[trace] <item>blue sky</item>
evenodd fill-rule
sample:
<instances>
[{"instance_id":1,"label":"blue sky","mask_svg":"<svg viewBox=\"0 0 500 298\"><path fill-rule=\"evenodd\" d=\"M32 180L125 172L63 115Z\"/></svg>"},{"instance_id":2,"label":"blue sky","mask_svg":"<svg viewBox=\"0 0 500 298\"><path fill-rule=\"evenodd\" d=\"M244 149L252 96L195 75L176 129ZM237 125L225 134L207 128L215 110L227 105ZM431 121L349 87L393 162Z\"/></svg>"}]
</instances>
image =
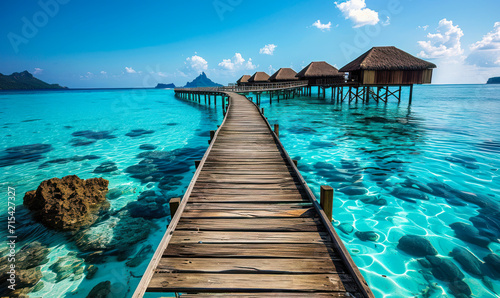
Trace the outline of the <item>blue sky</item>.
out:
<instances>
[{"instance_id":1,"label":"blue sky","mask_svg":"<svg viewBox=\"0 0 500 298\"><path fill-rule=\"evenodd\" d=\"M25 70L32 72L40 79L72 88L107 87L153 87L159 82L183 85L203 70L214 81L226 84L234 81L244 74L265 71L270 74L281 67L291 67L298 71L312 61L323 60L340 68L373 46L392 45L437 64L432 83L483 83L491 76L500 76L500 0L482 0L475 4L469 1L391 0L284 1L238 0L182 1L108 1L46 0L34 1L20 0L0 2L0 72L4 74Z\"/></svg>"}]
</instances>

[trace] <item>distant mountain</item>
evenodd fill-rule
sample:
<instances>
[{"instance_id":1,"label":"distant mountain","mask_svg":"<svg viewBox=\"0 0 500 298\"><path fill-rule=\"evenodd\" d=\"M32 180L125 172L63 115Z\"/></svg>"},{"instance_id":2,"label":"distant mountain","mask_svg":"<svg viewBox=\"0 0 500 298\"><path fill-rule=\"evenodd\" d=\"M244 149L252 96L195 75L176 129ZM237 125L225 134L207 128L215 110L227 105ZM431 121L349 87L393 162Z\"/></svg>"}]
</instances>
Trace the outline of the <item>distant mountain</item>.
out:
<instances>
[{"instance_id":1,"label":"distant mountain","mask_svg":"<svg viewBox=\"0 0 500 298\"><path fill-rule=\"evenodd\" d=\"M177 87L172 83L168 84L158 83L156 87L154 88L159 89L175 88Z\"/></svg>"},{"instance_id":2,"label":"distant mountain","mask_svg":"<svg viewBox=\"0 0 500 298\"><path fill-rule=\"evenodd\" d=\"M223 86L223 85L215 83L208 78L204 72L201 73L203 74L201 74L191 82L189 82L183 87L187 88L204 87L219 87Z\"/></svg>"},{"instance_id":3,"label":"distant mountain","mask_svg":"<svg viewBox=\"0 0 500 298\"><path fill-rule=\"evenodd\" d=\"M494 78L489 78L487 82L487 84L500 84L500 77L492 77Z\"/></svg>"},{"instance_id":4,"label":"distant mountain","mask_svg":"<svg viewBox=\"0 0 500 298\"><path fill-rule=\"evenodd\" d=\"M28 71L24 71L20 73L16 72L10 75L4 75L0 73L0 90L25 90L48 89L67 89L67 87L62 87L57 84L49 84L40 80L36 78L30 73Z\"/></svg>"}]
</instances>

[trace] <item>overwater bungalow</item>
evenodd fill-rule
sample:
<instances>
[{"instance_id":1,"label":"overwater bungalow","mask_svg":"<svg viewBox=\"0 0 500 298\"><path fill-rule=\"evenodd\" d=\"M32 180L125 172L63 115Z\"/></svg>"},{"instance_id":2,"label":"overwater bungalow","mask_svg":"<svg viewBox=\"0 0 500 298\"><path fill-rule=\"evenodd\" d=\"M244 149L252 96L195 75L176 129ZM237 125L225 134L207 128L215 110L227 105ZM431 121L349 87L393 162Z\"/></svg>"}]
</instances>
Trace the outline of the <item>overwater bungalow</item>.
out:
<instances>
[{"instance_id":1,"label":"overwater bungalow","mask_svg":"<svg viewBox=\"0 0 500 298\"><path fill-rule=\"evenodd\" d=\"M237 81L237 85L240 86L244 86L248 85L248 80L252 77L249 75L244 75L239 79Z\"/></svg>"},{"instance_id":2,"label":"overwater bungalow","mask_svg":"<svg viewBox=\"0 0 500 298\"><path fill-rule=\"evenodd\" d=\"M263 72L257 72L251 76L248 80L249 85L250 84L259 83L268 83L269 81L270 76L267 73Z\"/></svg>"},{"instance_id":3,"label":"overwater bungalow","mask_svg":"<svg viewBox=\"0 0 500 298\"><path fill-rule=\"evenodd\" d=\"M344 73L338 71L338 69L324 61L317 62L312 62L298 73L296 77L301 80L306 80L309 82L309 86L315 86L336 84L340 84L345 82Z\"/></svg>"},{"instance_id":4,"label":"overwater bungalow","mask_svg":"<svg viewBox=\"0 0 500 298\"><path fill-rule=\"evenodd\" d=\"M374 47L356 59L340 69L340 72L349 72L348 82L352 82L364 85L400 85L423 84L431 83L432 75L432 69L437 67L434 64L418 58L393 46L387 46L385 47Z\"/></svg>"},{"instance_id":5,"label":"overwater bungalow","mask_svg":"<svg viewBox=\"0 0 500 298\"><path fill-rule=\"evenodd\" d=\"M298 80L297 76L296 78L297 72L290 68L281 68L273 74L269 79L270 82L283 82L294 81Z\"/></svg>"}]
</instances>

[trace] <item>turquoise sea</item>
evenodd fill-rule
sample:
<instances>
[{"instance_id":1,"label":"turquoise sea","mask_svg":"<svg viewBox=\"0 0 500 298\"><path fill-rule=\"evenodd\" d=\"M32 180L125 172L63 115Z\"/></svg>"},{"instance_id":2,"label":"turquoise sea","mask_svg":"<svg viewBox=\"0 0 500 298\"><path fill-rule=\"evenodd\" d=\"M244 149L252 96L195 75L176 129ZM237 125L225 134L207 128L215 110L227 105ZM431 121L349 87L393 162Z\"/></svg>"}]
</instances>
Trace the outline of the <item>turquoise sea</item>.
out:
<instances>
[{"instance_id":1,"label":"turquoise sea","mask_svg":"<svg viewBox=\"0 0 500 298\"><path fill-rule=\"evenodd\" d=\"M269 98L263 97L262 105L271 124L280 123L280 139L291 156L298 161L299 169L318 198L320 185L330 185L335 188L334 211L334 226L377 297L459 297L457 290L475 297L500 297L500 277L488 271L492 253L500 255L500 102L500 86L482 85L428 85L415 87L413 104L408 107L405 89L402 102L340 104L315 96L269 102ZM36 249L48 252L45 260L39 266L43 278L30 297L85 297L94 286L103 281L110 281L112 297L131 297L170 220L167 199L182 195L194 172L194 160L200 159L208 146L209 131L222 121L222 109L176 99L172 90L88 90L0 93L0 170L2 216L7 217L7 187L16 188L16 220L17 250L29 243L38 243ZM81 178L102 177L109 180L113 195L110 199L111 208L96 224L76 235L51 231L36 222L22 204L23 193L35 189L43 180L75 174ZM466 285L446 283L429 263L398 248L398 242L404 235L416 235L428 239L448 268L455 269ZM140 234L141 240L126 249L106 249L106 243L121 248L119 240ZM155 198L155 211L147 212L136 202L140 196ZM159 162L152 173L143 169L140 162L154 156ZM0 229L0 251L6 255L8 230ZM99 268L91 279L86 278L89 265ZM82 242L82 232L86 239L101 245L99 249ZM102 164L111 172L93 173ZM129 226L133 226L142 233L130 233ZM469 263L462 261L465 254Z\"/></svg>"}]
</instances>

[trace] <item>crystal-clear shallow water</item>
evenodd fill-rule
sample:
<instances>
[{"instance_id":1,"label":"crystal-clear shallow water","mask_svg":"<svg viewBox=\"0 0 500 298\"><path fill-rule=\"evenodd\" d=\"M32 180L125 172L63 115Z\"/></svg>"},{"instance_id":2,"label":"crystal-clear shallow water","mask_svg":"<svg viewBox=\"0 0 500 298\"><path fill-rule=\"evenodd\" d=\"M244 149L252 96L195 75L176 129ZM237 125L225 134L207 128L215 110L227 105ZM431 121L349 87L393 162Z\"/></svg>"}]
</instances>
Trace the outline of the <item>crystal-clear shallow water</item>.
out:
<instances>
[{"instance_id":1,"label":"crystal-clear shallow water","mask_svg":"<svg viewBox=\"0 0 500 298\"><path fill-rule=\"evenodd\" d=\"M30 216L21 206L24 193L37 187L42 180L74 174L81 178L102 177L110 181L109 188L120 188L123 194L119 198L110 201L112 211L119 210L136 200L140 193L147 190L154 190L168 198L182 195L194 172L194 160L199 159L207 147L208 131L222 121L221 111L202 107L174 99L173 91L159 90L98 90L92 91L26 92L0 92L1 109L0 120L2 139L0 159L1 168L0 181L2 188L15 187L17 194L16 201L18 208L16 215L19 238L18 249L24 244L37 240L50 247L49 262L42 266L44 289L32 294L36 297L85 297L98 282L109 280L112 284L112 293L117 297L131 296L153 253L149 253L138 267L127 267L125 261L117 262L115 257L108 258L104 264L97 264L98 271L91 281L75 275L57 282L54 271L50 267L61 257L65 257L70 253L79 251L65 233L53 233L46 229L29 225L32 221ZM167 163L180 179L163 189L158 188L158 183L141 181L124 172L129 167L137 164L142 160L136 156L147 151L138 149L140 144L152 144L158 147L154 150L169 153ZM156 226L146 240L135 247L132 255L149 245L155 250L165 231L170 216L149 220ZM42 144L51 146L47 153L27 155L20 159L12 158L5 149L30 144ZM92 173L96 167L107 161L115 162L119 171L101 174ZM125 219L115 214L102 224L101 232L113 224L112 220L119 222ZM150 130L154 132L135 137L126 135L138 129ZM75 132L88 130L102 133L93 135L78 133L74 136ZM1 206L7 206L7 197L2 195ZM81 158L90 155L100 157L96 159ZM79 146L75 146L75 139L81 141ZM2 236L6 239L6 231L2 230ZM61 160L56 163L45 163L55 160ZM84 144L89 141L94 143Z\"/></svg>"},{"instance_id":2,"label":"crystal-clear shallow water","mask_svg":"<svg viewBox=\"0 0 500 298\"><path fill-rule=\"evenodd\" d=\"M464 247L481 259L491 252L499 254L500 246L496 243L489 243L489 250L456 238L455 233L448 225L456 222L471 223L469 218L478 214L478 207L473 204L465 206L455 206L443 198L430 195L428 201L422 200L406 201L390 194L396 188L409 186L404 183L407 177L425 183L445 183L455 189L487 196L498 204L500 183L497 170L500 165L499 152L500 128L500 88L496 86L470 85L466 86L415 86L413 106L408 107L404 99L400 106L395 103L381 104L336 104L327 100L312 98L301 98L277 102L275 98L272 105L263 99L266 115L272 123L279 123L281 139L290 155L299 160L299 169L314 192L319 198L319 186L325 184L332 185L336 190L334 205L334 225L377 297L407 297L416 295L438 297L445 294L452 296L447 284L425 274L428 269L424 268L411 256L396 248L400 237L409 234L423 236L431 241L441 257L446 258L454 247ZM345 194L339 189L354 184L354 180L344 181L346 172L351 175L356 174L362 177L361 185L368 190L367 195L386 200L382 206L365 203L358 197ZM466 282L476 297L496 297L500 290L498 281L491 280L483 281L464 272ZM380 238L376 241L363 241L353 234L345 234L339 228L339 224L350 224L358 231L374 231Z\"/></svg>"}]
</instances>

